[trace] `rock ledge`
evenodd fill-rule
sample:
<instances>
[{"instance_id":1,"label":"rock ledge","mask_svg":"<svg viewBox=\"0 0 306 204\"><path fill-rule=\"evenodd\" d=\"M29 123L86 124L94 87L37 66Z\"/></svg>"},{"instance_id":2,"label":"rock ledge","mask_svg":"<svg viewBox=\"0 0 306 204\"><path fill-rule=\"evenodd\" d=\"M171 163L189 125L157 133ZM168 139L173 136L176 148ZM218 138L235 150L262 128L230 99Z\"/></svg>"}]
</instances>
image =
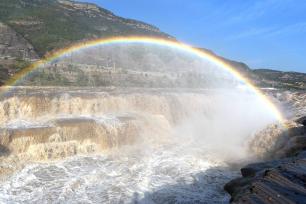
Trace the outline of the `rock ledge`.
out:
<instances>
[{"instance_id":1,"label":"rock ledge","mask_svg":"<svg viewBox=\"0 0 306 204\"><path fill-rule=\"evenodd\" d=\"M223 187L231 196L231 203L248 203L253 204L257 203L264 204L281 204L294 203L299 204L306 203L306 117L303 117L295 121L303 126L292 128L288 130L287 137L284 143L280 148L275 150L275 154L279 158L264 162L250 164L242 168L241 171L242 177L232 180Z\"/></svg>"}]
</instances>

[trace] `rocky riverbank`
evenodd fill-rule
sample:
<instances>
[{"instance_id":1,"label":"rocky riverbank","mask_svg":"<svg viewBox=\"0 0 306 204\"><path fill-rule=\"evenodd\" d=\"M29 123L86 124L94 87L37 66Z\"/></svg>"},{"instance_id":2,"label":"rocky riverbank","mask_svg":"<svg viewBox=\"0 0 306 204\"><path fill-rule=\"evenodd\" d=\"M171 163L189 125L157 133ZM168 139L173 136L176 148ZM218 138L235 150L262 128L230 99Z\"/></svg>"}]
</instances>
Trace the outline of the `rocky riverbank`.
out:
<instances>
[{"instance_id":1,"label":"rocky riverbank","mask_svg":"<svg viewBox=\"0 0 306 204\"><path fill-rule=\"evenodd\" d=\"M232 180L223 187L231 196L231 203L251 203L274 204L297 203L306 203L306 117L302 117L296 120L297 126L290 128L278 137L272 152L270 152L267 160L263 162L250 164L242 168L241 171L242 177Z\"/></svg>"}]
</instances>

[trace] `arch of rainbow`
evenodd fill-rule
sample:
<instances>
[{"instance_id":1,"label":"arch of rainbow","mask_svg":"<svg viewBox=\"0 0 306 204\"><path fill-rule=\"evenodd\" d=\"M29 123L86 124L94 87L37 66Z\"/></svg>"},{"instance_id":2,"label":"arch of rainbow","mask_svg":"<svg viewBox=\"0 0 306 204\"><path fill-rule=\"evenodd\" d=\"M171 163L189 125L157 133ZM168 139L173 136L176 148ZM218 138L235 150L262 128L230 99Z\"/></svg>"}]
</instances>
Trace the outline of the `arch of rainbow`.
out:
<instances>
[{"instance_id":1,"label":"arch of rainbow","mask_svg":"<svg viewBox=\"0 0 306 204\"><path fill-rule=\"evenodd\" d=\"M230 65L209 53L203 51L180 42L159 38L146 37L138 36L132 36L128 37L116 37L106 38L91 40L79 43L63 49L58 50L47 55L45 58L33 63L27 68L23 69L12 77L5 85L6 89L10 89L19 79L21 79L29 73L42 65L58 58L66 54L82 49L89 48L94 46L103 45L125 43L139 43L152 44L169 47L191 53L197 56L205 59L219 66L229 72L237 79L248 86L248 88L254 92L269 108L276 117L281 124L284 124L284 118L282 114L274 104L270 101L268 97L263 94L257 87L250 82L250 80L243 76Z\"/></svg>"}]
</instances>

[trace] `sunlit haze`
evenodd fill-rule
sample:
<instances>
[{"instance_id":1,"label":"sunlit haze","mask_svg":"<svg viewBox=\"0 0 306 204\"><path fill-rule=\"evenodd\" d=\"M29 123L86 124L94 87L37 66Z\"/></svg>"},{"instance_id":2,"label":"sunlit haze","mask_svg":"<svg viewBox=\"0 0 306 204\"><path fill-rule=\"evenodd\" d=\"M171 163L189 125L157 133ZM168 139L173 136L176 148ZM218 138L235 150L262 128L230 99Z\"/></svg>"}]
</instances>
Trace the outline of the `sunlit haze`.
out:
<instances>
[{"instance_id":1,"label":"sunlit haze","mask_svg":"<svg viewBox=\"0 0 306 204\"><path fill-rule=\"evenodd\" d=\"M133 0L126 1L122 0L89 0L86 2L92 2L112 11L117 15L127 18L137 19L156 26L162 30L185 42L204 48L210 49L218 54L229 58L247 63L251 68L267 68L279 70L306 72L306 64L304 54L306 51L306 16L305 12L306 8L306 1L300 0L261 0L257 1L249 0L226 1L220 0L214 1L192 0L194 1L174 0L157 0L153 1Z\"/></svg>"}]
</instances>

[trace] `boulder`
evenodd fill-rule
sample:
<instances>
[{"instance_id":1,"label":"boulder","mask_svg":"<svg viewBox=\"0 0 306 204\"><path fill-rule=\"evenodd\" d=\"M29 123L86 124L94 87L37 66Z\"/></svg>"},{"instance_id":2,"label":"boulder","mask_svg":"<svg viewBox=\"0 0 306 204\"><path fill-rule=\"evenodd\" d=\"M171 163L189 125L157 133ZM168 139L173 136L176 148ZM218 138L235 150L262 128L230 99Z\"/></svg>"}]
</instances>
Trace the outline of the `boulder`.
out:
<instances>
[{"instance_id":1,"label":"boulder","mask_svg":"<svg viewBox=\"0 0 306 204\"><path fill-rule=\"evenodd\" d=\"M241 169L241 173L243 177L253 177L257 175L259 173L265 170L269 169L276 168L281 165L292 161L295 158L283 158L285 159L281 159L264 162L261 162L249 164Z\"/></svg>"},{"instance_id":2,"label":"boulder","mask_svg":"<svg viewBox=\"0 0 306 204\"><path fill-rule=\"evenodd\" d=\"M292 137L288 139L288 140L283 147L279 149L276 153L277 155L290 157L293 156L297 155L300 152L304 150L306 150L306 135L297 135L299 136Z\"/></svg>"},{"instance_id":3,"label":"boulder","mask_svg":"<svg viewBox=\"0 0 306 204\"><path fill-rule=\"evenodd\" d=\"M266 204L275 204L282 203L280 204L293 203L306 203L306 127L304 123L306 122L306 116L296 121L305 126L290 128L285 133L285 140L280 147L275 150L272 154L279 156L278 159L250 164L241 169L241 173L242 177L232 180L223 187L231 196L231 202L236 203L253 204L257 203Z\"/></svg>"},{"instance_id":4,"label":"boulder","mask_svg":"<svg viewBox=\"0 0 306 204\"><path fill-rule=\"evenodd\" d=\"M232 197L230 202L237 203L256 203L269 204L284 203L305 203L306 199L306 160L303 158L293 158L277 161L249 165L248 169L253 169L252 174L246 174L248 177L237 178L226 184L224 188Z\"/></svg>"},{"instance_id":5,"label":"boulder","mask_svg":"<svg viewBox=\"0 0 306 204\"><path fill-rule=\"evenodd\" d=\"M306 126L306 116L304 116L296 120L296 122L303 125L304 126Z\"/></svg>"}]
</instances>

